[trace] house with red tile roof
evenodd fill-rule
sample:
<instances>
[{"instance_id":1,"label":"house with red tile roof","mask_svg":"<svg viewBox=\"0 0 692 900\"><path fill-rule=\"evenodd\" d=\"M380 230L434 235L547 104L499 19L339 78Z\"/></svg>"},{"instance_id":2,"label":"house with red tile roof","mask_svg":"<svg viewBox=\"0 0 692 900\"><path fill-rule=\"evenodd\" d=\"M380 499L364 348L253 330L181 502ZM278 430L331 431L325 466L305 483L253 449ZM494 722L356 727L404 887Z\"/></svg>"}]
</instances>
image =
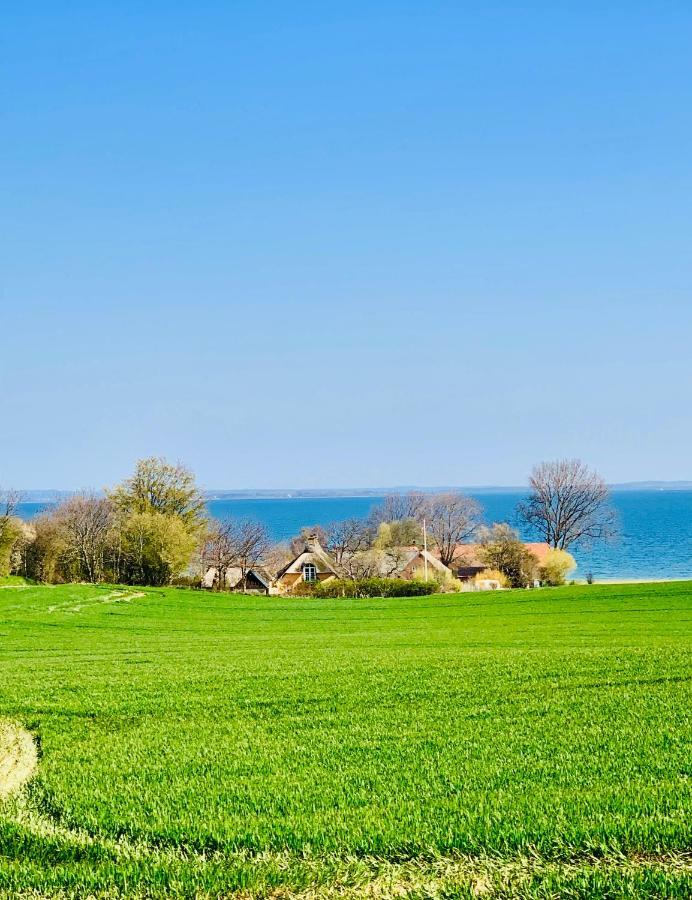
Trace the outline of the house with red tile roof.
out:
<instances>
[{"instance_id":1,"label":"house with red tile roof","mask_svg":"<svg viewBox=\"0 0 692 900\"><path fill-rule=\"evenodd\" d=\"M453 559L449 567L457 578L464 580L472 578L487 568L481 560L481 545L476 543L463 543L457 545ZM550 544L539 542L525 542L524 546L537 558L538 564L542 565L551 549ZM438 551L434 550L432 552L439 556Z\"/></svg>"}]
</instances>

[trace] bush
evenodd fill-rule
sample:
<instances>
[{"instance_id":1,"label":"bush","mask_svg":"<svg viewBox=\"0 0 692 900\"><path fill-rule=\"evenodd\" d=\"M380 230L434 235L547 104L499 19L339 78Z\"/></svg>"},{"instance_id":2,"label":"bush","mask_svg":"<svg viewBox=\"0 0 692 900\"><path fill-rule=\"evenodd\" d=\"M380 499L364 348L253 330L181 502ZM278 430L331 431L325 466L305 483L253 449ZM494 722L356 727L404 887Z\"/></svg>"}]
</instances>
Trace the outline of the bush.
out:
<instances>
[{"instance_id":1,"label":"bush","mask_svg":"<svg viewBox=\"0 0 692 900\"><path fill-rule=\"evenodd\" d=\"M411 597L426 596L436 593L439 589L439 585L433 581L409 580L394 578L373 578L358 579L335 579L325 582L315 584L310 591L311 595L322 598L356 598L379 597Z\"/></svg>"},{"instance_id":2,"label":"bush","mask_svg":"<svg viewBox=\"0 0 692 900\"><path fill-rule=\"evenodd\" d=\"M508 577L501 571L497 569L486 569L474 576L473 583L478 586L480 582L487 581L497 581L502 589L510 587L510 583Z\"/></svg>"},{"instance_id":3,"label":"bush","mask_svg":"<svg viewBox=\"0 0 692 900\"><path fill-rule=\"evenodd\" d=\"M320 583L318 582L306 582L300 579L293 584L287 591L288 596L307 597L314 596Z\"/></svg>"},{"instance_id":4,"label":"bush","mask_svg":"<svg viewBox=\"0 0 692 900\"><path fill-rule=\"evenodd\" d=\"M0 576L5 576L9 575L13 568L13 562L16 552L23 542L24 534L23 523L18 518L11 516L4 516L0 518Z\"/></svg>"},{"instance_id":5,"label":"bush","mask_svg":"<svg viewBox=\"0 0 692 900\"><path fill-rule=\"evenodd\" d=\"M436 592L441 593L461 593L464 589L464 582L457 578L451 577L446 577L439 582L437 586Z\"/></svg>"},{"instance_id":6,"label":"bush","mask_svg":"<svg viewBox=\"0 0 692 900\"><path fill-rule=\"evenodd\" d=\"M201 589L201 579L199 575L182 574L172 578L171 582L171 586L175 587L195 589Z\"/></svg>"},{"instance_id":7,"label":"bush","mask_svg":"<svg viewBox=\"0 0 692 900\"><path fill-rule=\"evenodd\" d=\"M547 554L543 563L540 568L539 573L542 583L549 586L557 586L564 585L568 574L576 568L576 563L573 557L567 552L563 550L553 549Z\"/></svg>"}]
</instances>

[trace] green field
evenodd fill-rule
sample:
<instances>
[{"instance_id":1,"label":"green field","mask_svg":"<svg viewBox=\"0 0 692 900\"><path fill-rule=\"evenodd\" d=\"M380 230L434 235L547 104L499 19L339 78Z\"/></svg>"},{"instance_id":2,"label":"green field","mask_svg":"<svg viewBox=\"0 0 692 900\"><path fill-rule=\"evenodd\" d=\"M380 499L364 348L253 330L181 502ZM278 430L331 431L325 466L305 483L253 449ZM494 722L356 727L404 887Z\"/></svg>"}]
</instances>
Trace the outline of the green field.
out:
<instances>
[{"instance_id":1,"label":"green field","mask_svg":"<svg viewBox=\"0 0 692 900\"><path fill-rule=\"evenodd\" d=\"M170 896L651 897L692 895L691 843L692 829L692 583L579 587L397 600L323 601L212 595L189 591L78 586L36 587L16 582L0 586L0 717L33 733L41 753L36 774L23 791L0 803L0 896Z\"/></svg>"}]
</instances>

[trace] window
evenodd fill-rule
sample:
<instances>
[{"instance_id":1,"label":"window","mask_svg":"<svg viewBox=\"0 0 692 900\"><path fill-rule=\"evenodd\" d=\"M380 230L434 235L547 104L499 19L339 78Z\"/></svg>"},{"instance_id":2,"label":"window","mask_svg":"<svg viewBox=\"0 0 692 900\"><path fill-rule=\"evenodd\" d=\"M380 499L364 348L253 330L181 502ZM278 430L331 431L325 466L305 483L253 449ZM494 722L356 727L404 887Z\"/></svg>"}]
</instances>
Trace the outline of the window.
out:
<instances>
[{"instance_id":1,"label":"window","mask_svg":"<svg viewBox=\"0 0 692 900\"><path fill-rule=\"evenodd\" d=\"M308 563L303 565L302 569L303 577L304 582L309 582L311 583L317 581L317 574L316 565Z\"/></svg>"}]
</instances>

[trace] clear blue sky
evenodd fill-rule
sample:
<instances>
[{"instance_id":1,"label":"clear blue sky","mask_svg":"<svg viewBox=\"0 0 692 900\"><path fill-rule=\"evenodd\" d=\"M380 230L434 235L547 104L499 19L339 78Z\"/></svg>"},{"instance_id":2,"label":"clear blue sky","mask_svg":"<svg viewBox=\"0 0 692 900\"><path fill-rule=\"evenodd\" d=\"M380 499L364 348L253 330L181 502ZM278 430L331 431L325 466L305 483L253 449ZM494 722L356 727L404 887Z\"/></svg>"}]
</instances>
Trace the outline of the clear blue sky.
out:
<instances>
[{"instance_id":1,"label":"clear blue sky","mask_svg":"<svg viewBox=\"0 0 692 900\"><path fill-rule=\"evenodd\" d=\"M349 2L53 3L14 4L3 11L0 288L0 484L27 487L100 487L124 476L139 455L162 454L191 465L205 486L238 487L522 483L532 462L563 455L579 455L612 480L692 478L692 7L689 2Z\"/></svg>"}]
</instances>

